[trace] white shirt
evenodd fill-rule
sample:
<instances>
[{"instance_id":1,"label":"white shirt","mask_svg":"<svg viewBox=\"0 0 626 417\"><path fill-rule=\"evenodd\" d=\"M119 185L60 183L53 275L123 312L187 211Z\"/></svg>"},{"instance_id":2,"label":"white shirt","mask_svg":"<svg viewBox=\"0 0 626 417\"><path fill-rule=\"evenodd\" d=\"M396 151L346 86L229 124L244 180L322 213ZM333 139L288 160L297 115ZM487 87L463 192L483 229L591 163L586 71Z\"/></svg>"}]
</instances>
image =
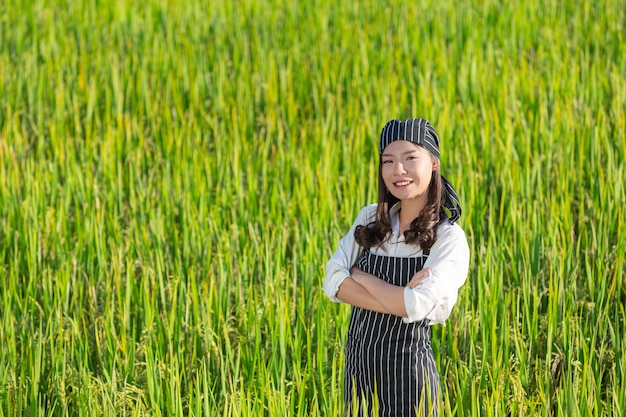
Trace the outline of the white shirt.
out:
<instances>
[{"instance_id":1,"label":"white shirt","mask_svg":"<svg viewBox=\"0 0 626 417\"><path fill-rule=\"evenodd\" d=\"M404 299L407 316L402 319L407 323L427 319L433 324L439 323L444 324L457 300L459 288L463 285L467 277L469 265L469 248L465 234L459 225L445 222L438 226L436 240L423 267L431 269L431 276L414 288L404 288ZM355 242L354 231L358 225L367 225L375 220L377 204L371 204L362 209L350 230L341 240L337 250L327 263L323 289L327 296L335 302L341 302L336 296L340 286L346 278L351 276L350 270L364 250ZM399 211L400 207L399 202L390 210L391 234L382 246L369 248L371 253L377 255L403 257L422 257L422 250L418 245L405 243L404 235L399 236Z\"/></svg>"}]
</instances>

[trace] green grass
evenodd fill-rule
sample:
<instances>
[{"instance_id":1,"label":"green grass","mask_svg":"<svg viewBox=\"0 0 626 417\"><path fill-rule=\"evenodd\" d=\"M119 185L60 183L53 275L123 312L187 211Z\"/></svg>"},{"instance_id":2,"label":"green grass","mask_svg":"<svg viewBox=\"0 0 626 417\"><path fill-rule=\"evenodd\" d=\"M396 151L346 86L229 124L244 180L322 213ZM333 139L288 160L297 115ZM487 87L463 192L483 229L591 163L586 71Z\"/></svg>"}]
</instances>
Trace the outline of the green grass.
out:
<instances>
[{"instance_id":1,"label":"green grass","mask_svg":"<svg viewBox=\"0 0 626 417\"><path fill-rule=\"evenodd\" d=\"M465 213L460 222L468 236L472 254L470 274L447 326L434 328L433 343L442 381L444 416L623 416L626 402L625 162L626 158L626 3L622 1L449 1L271 2L79 1L25 1L0 4L0 416L49 415L210 416L335 416L342 410L343 349L350 309L329 302L320 290L325 263L362 206L376 200L377 136L388 118L428 117L442 137L442 171L458 189Z\"/></svg>"}]
</instances>

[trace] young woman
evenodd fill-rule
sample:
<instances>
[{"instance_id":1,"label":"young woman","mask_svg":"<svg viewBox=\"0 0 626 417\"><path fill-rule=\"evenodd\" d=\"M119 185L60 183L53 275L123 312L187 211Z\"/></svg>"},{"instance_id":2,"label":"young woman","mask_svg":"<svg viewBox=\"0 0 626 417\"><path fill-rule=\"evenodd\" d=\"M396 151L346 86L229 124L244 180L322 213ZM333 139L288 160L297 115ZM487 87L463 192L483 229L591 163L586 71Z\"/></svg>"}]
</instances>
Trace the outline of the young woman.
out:
<instances>
[{"instance_id":1,"label":"young woman","mask_svg":"<svg viewBox=\"0 0 626 417\"><path fill-rule=\"evenodd\" d=\"M382 129L379 145L379 180L378 203L364 207L347 235L341 239L337 250L327 264L323 290L332 301L352 304L352 309L345 355L345 374L344 391L346 415L372 415L373 410L378 409L378 416L399 416L436 415L439 396L439 378L430 343L430 324L445 323L457 299L458 291L466 280L469 263L469 249L464 232L456 222L462 213L455 190L440 173L439 137L430 123L423 119L391 120Z\"/></svg>"}]
</instances>

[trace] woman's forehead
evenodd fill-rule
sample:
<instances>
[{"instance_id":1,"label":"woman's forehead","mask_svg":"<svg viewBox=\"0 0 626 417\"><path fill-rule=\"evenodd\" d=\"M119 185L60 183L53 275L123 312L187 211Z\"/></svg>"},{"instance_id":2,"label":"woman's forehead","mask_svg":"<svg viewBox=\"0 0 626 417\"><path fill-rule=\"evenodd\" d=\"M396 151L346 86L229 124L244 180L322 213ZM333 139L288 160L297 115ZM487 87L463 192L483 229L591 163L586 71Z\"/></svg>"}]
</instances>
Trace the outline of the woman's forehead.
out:
<instances>
[{"instance_id":1,"label":"woman's forehead","mask_svg":"<svg viewBox=\"0 0 626 417\"><path fill-rule=\"evenodd\" d=\"M382 152L381 156L392 156L397 154L401 154L409 152L414 152L416 151L421 153L428 152L425 148L410 141L404 140L396 140L387 145Z\"/></svg>"}]
</instances>

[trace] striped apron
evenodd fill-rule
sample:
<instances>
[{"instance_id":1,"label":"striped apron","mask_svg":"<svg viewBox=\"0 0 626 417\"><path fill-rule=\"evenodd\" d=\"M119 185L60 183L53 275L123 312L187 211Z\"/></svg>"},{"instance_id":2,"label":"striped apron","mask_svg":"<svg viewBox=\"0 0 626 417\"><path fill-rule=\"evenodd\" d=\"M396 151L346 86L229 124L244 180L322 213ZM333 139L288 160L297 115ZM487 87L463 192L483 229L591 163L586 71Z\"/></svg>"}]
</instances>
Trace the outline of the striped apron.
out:
<instances>
[{"instance_id":1,"label":"striped apron","mask_svg":"<svg viewBox=\"0 0 626 417\"><path fill-rule=\"evenodd\" d=\"M437 415L436 403L439 389L439 378L430 343L431 332L427 320L411 323L404 323L401 317L375 312L352 306L345 357L345 377L344 382L345 416L371 416L375 414L381 417L392 416L397 417L432 416ZM423 257L405 258L375 255L367 249L356 263L357 267L390 283L399 286L405 286L416 272L422 269L428 255L427 250Z\"/></svg>"}]
</instances>

